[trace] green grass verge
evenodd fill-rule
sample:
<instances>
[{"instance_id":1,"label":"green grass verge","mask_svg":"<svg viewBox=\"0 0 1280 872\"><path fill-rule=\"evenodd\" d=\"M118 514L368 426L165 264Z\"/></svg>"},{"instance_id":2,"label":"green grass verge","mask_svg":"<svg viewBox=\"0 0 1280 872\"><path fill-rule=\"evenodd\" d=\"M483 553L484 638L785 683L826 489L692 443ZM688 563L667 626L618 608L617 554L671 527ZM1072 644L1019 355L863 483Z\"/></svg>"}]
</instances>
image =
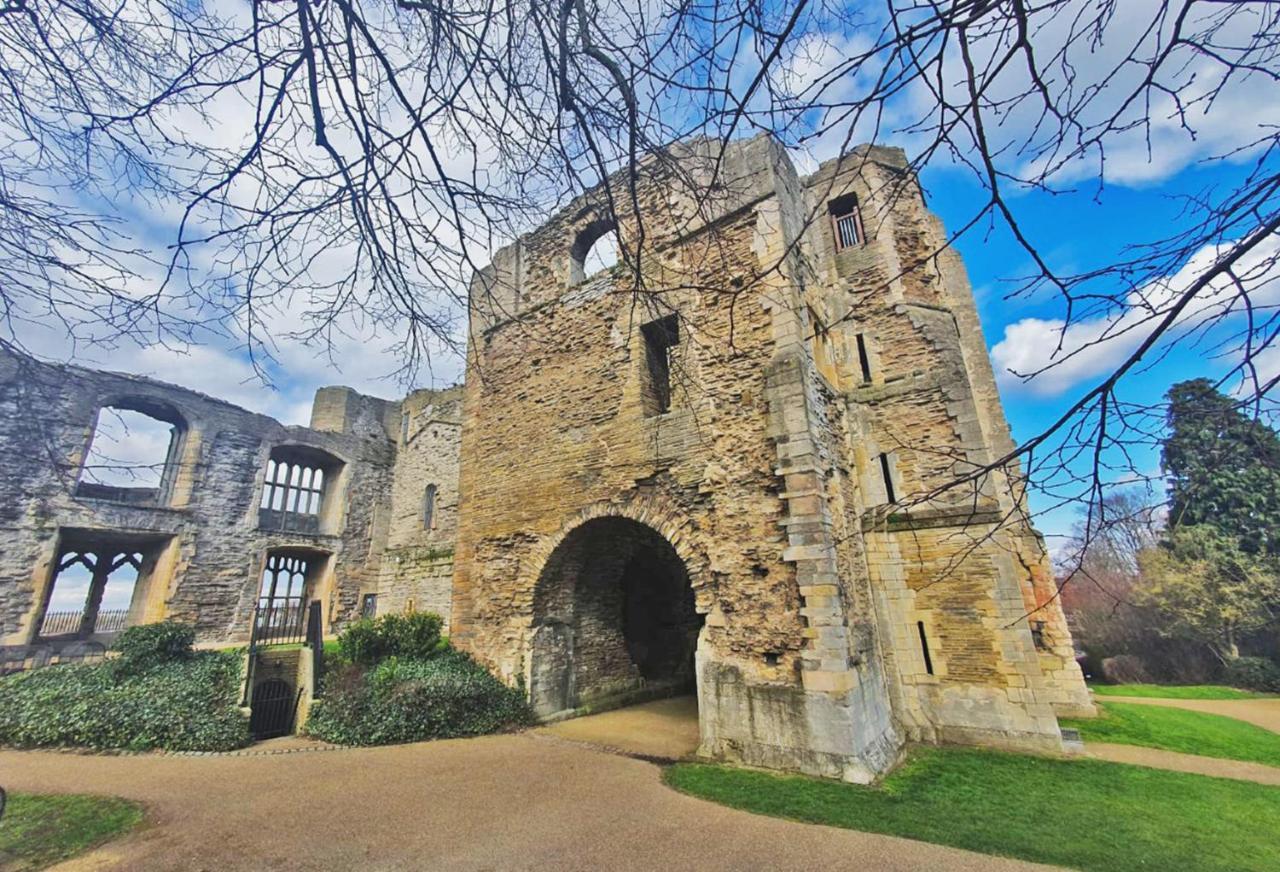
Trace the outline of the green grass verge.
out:
<instances>
[{"instance_id":1,"label":"green grass verge","mask_svg":"<svg viewBox=\"0 0 1280 872\"><path fill-rule=\"evenodd\" d=\"M133 828L143 819L143 809L137 804L120 798L77 795L48 795L14 794L9 796L7 809L0 823L0 871L9 872L43 869L97 846Z\"/></svg>"},{"instance_id":2,"label":"green grass verge","mask_svg":"<svg viewBox=\"0 0 1280 872\"><path fill-rule=\"evenodd\" d=\"M1191 699L1202 700L1229 700L1266 698L1270 695L1219 685L1165 685L1143 684L1107 685L1094 684L1089 686L1097 696L1122 696L1146 698Z\"/></svg>"},{"instance_id":3,"label":"green grass verge","mask_svg":"<svg viewBox=\"0 0 1280 872\"><path fill-rule=\"evenodd\" d=\"M1280 767L1280 735L1252 724L1229 717L1169 707L1129 703L1098 703L1100 718L1062 721L1062 726L1078 729L1083 740L1134 745L1212 757L1253 762Z\"/></svg>"},{"instance_id":4,"label":"green grass verge","mask_svg":"<svg viewBox=\"0 0 1280 872\"><path fill-rule=\"evenodd\" d=\"M1237 872L1280 869L1280 788L1092 760L1051 759L981 750L919 749L877 788L701 764L680 764L667 770L666 782L682 792L748 811L796 820L905 837L985 853L1102 872L1175 868L1182 872Z\"/></svg>"}]
</instances>

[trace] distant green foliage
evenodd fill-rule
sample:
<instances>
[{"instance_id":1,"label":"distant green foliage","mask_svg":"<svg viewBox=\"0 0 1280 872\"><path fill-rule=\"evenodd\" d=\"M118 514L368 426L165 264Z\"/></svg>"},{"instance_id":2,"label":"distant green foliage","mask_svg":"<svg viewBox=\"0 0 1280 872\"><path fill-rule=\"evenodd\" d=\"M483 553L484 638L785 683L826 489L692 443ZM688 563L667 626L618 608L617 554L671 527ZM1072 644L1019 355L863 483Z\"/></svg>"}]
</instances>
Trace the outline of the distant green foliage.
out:
<instances>
[{"instance_id":1,"label":"distant green foliage","mask_svg":"<svg viewBox=\"0 0 1280 872\"><path fill-rule=\"evenodd\" d=\"M238 707L242 658L236 652L194 652L184 659L163 662L141 671L119 669L114 661L88 665L60 665L0 678L0 744L21 747L80 747L103 749L231 750L249 743L248 723Z\"/></svg>"},{"instance_id":2,"label":"distant green foliage","mask_svg":"<svg viewBox=\"0 0 1280 872\"><path fill-rule=\"evenodd\" d=\"M443 621L440 615L430 612L412 612L407 614L387 614L374 619L362 619L350 624L338 638L338 648L343 661L350 664L371 666L387 658L427 659L447 647L442 642L441 633Z\"/></svg>"},{"instance_id":3,"label":"distant green foliage","mask_svg":"<svg viewBox=\"0 0 1280 872\"><path fill-rule=\"evenodd\" d=\"M1196 379L1173 385L1169 392L1168 435L1163 445L1162 463L1168 479L1170 499L1169 524L1171 528L1205 524L1239 540L1241 549L1249 553L1280 553L1280 441L1273 429L1247 415L1238 401L1217 391L1208 379Z\"/></svg>"},{"instance_id":4,"label":"distant green foliage","mask_svg":"<svg viewBox=\"0 0 1280 872\"><path fill-rule=\"evenodd\" d=\"M88 850L136 826L143 818L143 809L136 803L121 798L80 795L46 795L14 794L9 796L7 809L0 827L0 867L9 872L43 869Z\"/></svg>"},{"instance_id":5,"label":"distant green foliage","mask_svg":"<svg viewBox=\"0 0 1280 872\"><path fill-rule=\"evenodd\" d=\"M1262 694L1233 687L1217 685L1171 685L1149 684L1113 684L1111 685L1090 685L1093 692L1100 696L1123 696L1147 698L1188 699L1207 700L1230 700L1259 698Z\"/></svg>"},{"instance_id":6,"label":"distant green foliage","mask_svg":"<svg viewBox=\"0 0 1280 872\"><path fill-rule=\"evenodd\" d=\"M1273 872L1280 867L1280 839L1275 838L1280 814L1280 789L1270 786L1083 759L1053 759L980 750L917 749L908 762L875 787L702 764L680 764L665 771L666 783L685 793L759 814L902 837L1091 872L1146 872L1169 869L1185 872Z\"/></svg>"},{"instance_id":7,"label":"distant green foliage","mask_svg":"<svg viewBox=\"0 0 1280 872\"><path fill-rule=\"evenodd\" d=\"M112 647L121 655L115 660L116 668L123 672L141 672L163 663L186 659L192 657L195 632L191 625L174 621L166 621L130 627L122 631Z\"/></svg>"},{"instance_id":8,"label":"distant green foliage","mask_svg":"<svg viewBox=\"0 0 1280 872\"><path fill-rule=\"evenodd\" d=\"M355 665L335 672L326 683L326 697L314 704L306 728L307 733L333 743L355 745L378 745L489 733L529 722L530 716L522 690L508 687L463 652L448 650L427 659L390 658L367 670Z\"/></svg>"},{"instance_id":9,"label":"distant green foliage","mask_svg":"<svg viewBox=\"0 0 1280 872\"><path fill-rule=\"evenodd\" d=\"M1142 551L1137 557L1143 581L1132 594L1133 602L1153 610L1159 620L1156 631L1164 636L1185 639L1211 646L1225 664L1239 656L1241 643L1251 635L1267 629L1274 620L1272 604L1280 600L1280 580L1275 559L1246 551L1237 537L1228 535L1212 524L1172 527L1165 544Z\"/></svg>"},{"instance_id":10,"label":"distant green foliage","mask_svg":"<svg viewBox=\"0 0 1280 872\"><path fill-rule=\"evenodd\" d=\"M1280 665L1269 659L1258 657L1240 657L1227 664L1224 673L1225 680L1235 686L1268 693L1280 693Z\"/></svg>"},{"instance_id":11,"label":"distant green foliage","mask_svg":"<svg viewBox=\"0 0 1280 872\"><path fill-rule=\"evenodd\" d=\"M1142 746L1184 753L1280 766L1280 735L1249 723L1225 716L1149 704L1107 702L1099 704L1102 716L1093 719L1063 720L1061 725L1077 729L1086 743L1092 741Z\"/></svg>"}]
</instances>

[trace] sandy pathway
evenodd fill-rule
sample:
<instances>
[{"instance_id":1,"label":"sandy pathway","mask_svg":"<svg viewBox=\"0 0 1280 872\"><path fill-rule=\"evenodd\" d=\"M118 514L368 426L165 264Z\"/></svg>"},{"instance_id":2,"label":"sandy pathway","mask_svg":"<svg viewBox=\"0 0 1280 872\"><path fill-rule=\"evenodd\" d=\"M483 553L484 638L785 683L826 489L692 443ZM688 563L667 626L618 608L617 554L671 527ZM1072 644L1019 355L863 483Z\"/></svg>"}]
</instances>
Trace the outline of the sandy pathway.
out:
<instances>
[{"instance_id":1,"label":"sandy pathway","mask_svg":"<svg viewBox=\"0 0 1280 872\"><path fill-rule=\"evenodd\" d=\"M150 824L62 869L213 870L612 869L782 870L788 869L927 870L1005 872L1043 867L897 838L797 823L744 813L679 794L665 787L655 765L536 735L524 734L381 748L244 757L86 756L45 752L0 752L0 782L11 790L111 794L142 800L148 807Z\"/></svg>"}]
</instances>

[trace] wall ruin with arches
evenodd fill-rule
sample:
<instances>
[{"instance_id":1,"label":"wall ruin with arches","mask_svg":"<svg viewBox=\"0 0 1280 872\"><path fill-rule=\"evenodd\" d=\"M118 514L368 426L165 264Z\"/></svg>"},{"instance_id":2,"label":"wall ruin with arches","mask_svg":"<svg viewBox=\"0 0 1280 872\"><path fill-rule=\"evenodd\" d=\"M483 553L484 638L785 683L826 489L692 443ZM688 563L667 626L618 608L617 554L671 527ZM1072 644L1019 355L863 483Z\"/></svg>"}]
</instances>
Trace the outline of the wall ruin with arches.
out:
<instances>
[{"instance_id":1,"label":"wall ruin with arches","mask_svg":"<svg viewBox=\"0 0 1280 872\"><path fill-rule=\"evenodd\" d=\"M540 715L557 716L639 697L647 688L634 663L602 662L584 686L581 661L595 649L567 598L584 572L563 551L595 518L623 518L660 536L684 564L699 621L696 680L703 754L864 782L892 765L907 739L1060 749L1057 715L1088 713L1089 701L1052 588L1044 546L1026 521L1017 489L1004 472L984 475L964 494L935 489L1006 451L1011 445L963 267L952 253L930 256L946 240L897 150L863 147L802 179L776 143L759 136L724 149L696 140L644 164L637 186L588 192L543 226L507 247L472 282L472 333L463 414L452 638L511 680L531 687ZM588 276L582 266L594 240L613 228L626 246L640 231L626 218L614 229L609 205L634 197L645 220L643 257ZM626 607L615 605L612 632L626 624ZM619 555L635 548L619 528Z\"/></svg>"},{"instance_id":2,"label":"wall ruin with arches","mask_svg":"<svg viewBox=\"0 0 1280 872\"><path fill-rule=\"evenodd\" d=\"M447 610L457 503L457 391L418 391L400 403L369 397L338 386L317 391L309 426L289 426L210 397L155 380L71 366L50 365L5 351L0 357L0 590L0 645L56 644L84 638L107 643L122 627L170 618L193 623L201 645L229 644L246 640L263 582L286 563L305 584L284 585L288 595L321 600L329 633L362 614L414 608ZM136 424L106 436L117 408L164 424L162 437L147 445ZM432 482L437 490L430 521L424 518L423 491ZM114 601L102 609L104 583ZM108 562L122 562L107 579Z\"/></svg>"}]
</instances>

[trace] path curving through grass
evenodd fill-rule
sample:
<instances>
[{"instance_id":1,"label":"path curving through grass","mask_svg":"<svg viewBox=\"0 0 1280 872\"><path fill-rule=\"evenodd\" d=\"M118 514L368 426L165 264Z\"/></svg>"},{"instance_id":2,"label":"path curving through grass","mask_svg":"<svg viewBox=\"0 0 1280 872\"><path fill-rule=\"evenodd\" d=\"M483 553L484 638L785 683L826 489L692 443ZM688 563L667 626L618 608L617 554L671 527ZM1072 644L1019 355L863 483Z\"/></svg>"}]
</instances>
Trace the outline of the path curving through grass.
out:
<instances>
[{"instance_id":1,"label":"path curving through grass","mask_svg":"<svg viewBox=\"0 0 1280 872\"><path fill-rule=\"evenodd\" d=\"M1093 760L1044 758L991 751L931 748L914 750L910 760L875 788L705 764L680 764L666 771L667 784L683 792L743 810L794 820L904 837L986 853L1098 872L1125 872L1168 868L1186 872L1269 872L1280 869L1280 788Z\"/></svg>"}]
</instances>

